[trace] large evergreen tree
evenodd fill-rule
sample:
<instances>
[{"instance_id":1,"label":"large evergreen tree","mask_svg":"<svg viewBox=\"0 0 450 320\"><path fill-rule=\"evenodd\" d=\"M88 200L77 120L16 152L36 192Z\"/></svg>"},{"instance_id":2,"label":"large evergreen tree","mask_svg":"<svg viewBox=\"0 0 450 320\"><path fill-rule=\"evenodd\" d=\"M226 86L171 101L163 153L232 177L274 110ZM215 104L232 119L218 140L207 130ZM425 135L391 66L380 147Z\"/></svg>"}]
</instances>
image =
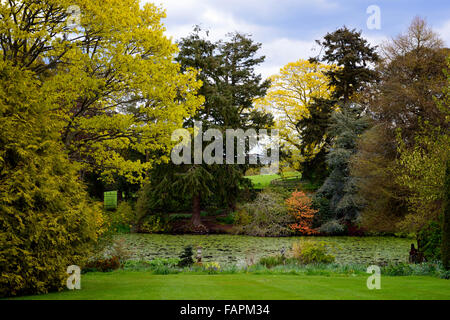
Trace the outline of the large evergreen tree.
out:
<instances>
[{"instance_id":1,"label":"large evergreen tree","mask_svg":"<svg viewBox=\"0 0 450 320\"><path fill-rule=\"evenodd\" d=\"M269 80L263 81L261 76L255 72L255 67L266 59L257 55L262 44L255 43L247 36L239 33L229 34L226 41L213 42L206 38L202 37L200 28L196 27L191 35L182 39L179 43L180 52L176 60L180 63L183 71L192 68L199 70L199 79L203 82L203 86L199 89L199 94L205 97L204 107L197 114L186 121L185 127L192 128L195 120L201 122L203 131L210 129L219 129L225 137L225 129L257 129L266 128L273 123L273 116L254 109L253 103L254 99L264 97L270 84ZM174 192L187 191L192 198L193 215L191 222L194 231L202 229L200 217L200 205L207 202L233 210L240 192L240 187L248 182L243 177L249 165L226 165L224 160L224 165L188 164L176 166L172 164L159 167L158 170L171 170L176 173L171 175L174 180L164 179L157 181L152 181L156 188L167 190L172 184ZM207 179L210 175L215 178ZM188 186L197 186L192 189Z\"/></svg>"},{"instance_id":2,"label":"large evergreen tree","mask_svg":"<svg viewBox=\"0 0 450 320\"><path fill-rule=\"evenodd\" d=\"M367 86L377 80L377 73L369 67L379 59L376 48L370 46L366 40L361 37L361 33L344 27L332 33L327 34L322 41L316 41L324 48L324 54L319 59L324 62L337 65L338 68L326 72L330 79L329 85L334 88L333 97L339 107L332 117L328 133L330 137L330 149L327 159L330 170L330 174L318 192L317 199L326 199L329 203L328 209L335 218L353 220L358 216L361 206L356 194L356 184L350 173L349 166L351 157L356 151L357 140L362 133L369 126L363 109L358 103L356 96Z\"/></svg>"}]
</instances>

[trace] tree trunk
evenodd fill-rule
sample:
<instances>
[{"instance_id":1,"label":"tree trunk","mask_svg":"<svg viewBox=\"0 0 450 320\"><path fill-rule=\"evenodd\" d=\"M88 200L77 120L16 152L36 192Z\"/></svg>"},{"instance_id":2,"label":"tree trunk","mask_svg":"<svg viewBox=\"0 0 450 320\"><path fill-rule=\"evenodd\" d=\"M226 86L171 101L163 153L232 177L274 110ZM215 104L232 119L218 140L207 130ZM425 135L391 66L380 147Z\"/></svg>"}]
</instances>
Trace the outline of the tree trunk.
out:
<instances>
[{"instance_id":1,"label":"tree trunk","mask_svg":"<svg viewBox=\"0 0 450 320\"><path fill-rule=\"evenodd\" d=\"M200 226L202 225L201 218L200 198L200 196L198 194L193 196L193 211L192 215L191 222L193 226Z\"/></svg>"}]
</instances>

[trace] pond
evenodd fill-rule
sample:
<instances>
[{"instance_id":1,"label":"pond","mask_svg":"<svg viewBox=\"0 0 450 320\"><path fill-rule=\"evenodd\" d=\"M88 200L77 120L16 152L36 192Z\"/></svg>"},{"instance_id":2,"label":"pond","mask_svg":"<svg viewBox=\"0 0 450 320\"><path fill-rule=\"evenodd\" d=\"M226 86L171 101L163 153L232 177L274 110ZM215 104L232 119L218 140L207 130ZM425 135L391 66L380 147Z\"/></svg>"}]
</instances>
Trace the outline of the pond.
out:
<instances>
[{"instance_id":1,"label":"pond","mask_svg":"<svg viewBox=\"0 0 450 320\"><path fill-rule=\"evenodd\" d=\"M252 261L256 262L261 257L279 253L283 248L288 250L292 247L292 243L301 239L301 237L277 238L265 238L231 235L169 235L147 234L118 234L116 239L123 239L127 249L131 252L133 260L150 260L156 258L169 258L178 257L182 251L184 246L190 245L194 247L201 246L203 251L203 261L214 261L223 264L238 264ZM342 264L358 263L365 264L378 264L402 262L407 262L411 243L416 243L410 239L390 237L307 237L313 241L329 243L329 250L336 258L336 262Z\"/></svg>"}]
</instances>

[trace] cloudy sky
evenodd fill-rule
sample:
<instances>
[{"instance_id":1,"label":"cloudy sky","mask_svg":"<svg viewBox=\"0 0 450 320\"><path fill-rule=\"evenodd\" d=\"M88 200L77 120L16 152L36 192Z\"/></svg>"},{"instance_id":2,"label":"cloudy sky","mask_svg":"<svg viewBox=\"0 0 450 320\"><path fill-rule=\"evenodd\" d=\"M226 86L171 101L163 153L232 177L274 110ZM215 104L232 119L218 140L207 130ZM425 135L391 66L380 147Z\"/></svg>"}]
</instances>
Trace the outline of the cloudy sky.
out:
<instances>
[{"instance_id":1,"label":"cloudy sky","mask_svg":"<svg viewBox=\"0 0 450 320\"><path fill-rule=\"evenodd\" d=\"M261 53L266 56L266 62L258 69L265 77L275 73L284 65L302 58L306 59L314 54L318 47L314 45L314 40L319 39L329 32L344 25L363 31L363 35L374 45L378 44L404 31L408 26L413 18L418 15L426 19L431 26L437 31L450 47L450 1L446 0L289 0L148 0L163 6L167 12L167 18L164 22L167 29L167 34L176 40L189 34L192 30L194 25L201 25L203 29L209 30L211 38L216 39L223 38L226 33L237 31L251 34L254 40L262 43ZM368 28L367 21L370 15L366 11L372 5L379 6L381 15L381 26L380 30Z\"/></svg>"}]
</instances>

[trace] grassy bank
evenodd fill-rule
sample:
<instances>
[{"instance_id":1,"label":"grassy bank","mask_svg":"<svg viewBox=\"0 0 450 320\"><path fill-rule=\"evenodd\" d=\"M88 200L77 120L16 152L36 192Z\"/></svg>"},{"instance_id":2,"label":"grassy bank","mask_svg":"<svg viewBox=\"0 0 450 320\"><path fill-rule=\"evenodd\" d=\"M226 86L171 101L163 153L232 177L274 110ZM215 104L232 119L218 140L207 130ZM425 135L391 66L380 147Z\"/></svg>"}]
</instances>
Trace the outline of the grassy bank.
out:
<instances>
[{"instance_id":1,"label":"grassy bank","mask_svg":"<svg viewBox=\"0 0 450 320\"><path fill-rule=\"evenodd\" d=\"M82 276L82 289L77 291L69 291L29 297L22 297L17 299L93 299L146 299L150 300L169 299L194 299L207 300L211 299L220 300L247 299L251 300L260 299L288 300L307 299L363 299L367 300L378 299L450 299L450 288L449 281L430 277L420 277L416 276L400 277L381 276L381 290L368 290L366 284L368 275L338 276L261 275L253 274L198 275L192 274L156 275L146 272L117 271L109 273L89 273Z\"/></svg>"}]
</instances>

